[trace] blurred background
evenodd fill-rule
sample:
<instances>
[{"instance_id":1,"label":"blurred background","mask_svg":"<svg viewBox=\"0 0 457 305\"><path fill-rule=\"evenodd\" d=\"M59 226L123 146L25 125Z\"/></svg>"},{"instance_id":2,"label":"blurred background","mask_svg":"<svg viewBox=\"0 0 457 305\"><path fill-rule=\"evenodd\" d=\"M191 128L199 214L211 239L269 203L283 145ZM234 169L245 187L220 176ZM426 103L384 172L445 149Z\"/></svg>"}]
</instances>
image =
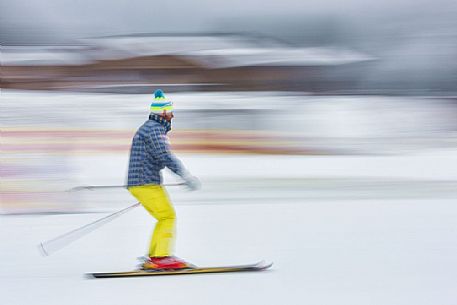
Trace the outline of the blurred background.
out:
<instances>
[{"instance_id":1,"label":"blurred background","mask_svg":"<svg viewBox=\"0 0 457 305\"><path fill-rule=\"evenodd\" d=\"M290 161L291 156L302 156L296 162L305 162L312 156L404 156L432 150L451 151L457 148L457 86L457 5L455 1L386 1L369 3L357 0L341 2L334 0L304 2L292 0L266 4L261 1L215 3L211 1L117 1L115 5L108 1L21 1L3 0L0 5L1 80L1 213L64 212L87 210L87 199L78 194L63 197L61 190L82 184L123 184L130 142L134 130L146 119L153 90L161 87L176 106L176 117L171 138L173 147L180 156L192 159L191 165L205 172L205 158L221 158L226 162L237 164L236 156ZM298 191L308 189L309 172L305 169L295 187ZM332 176L353 176L352 168L334 172L323 163L320 167ZM277 169L266 168L257 174L264 179L276 177ZM328 188L340 183L360 186L360 182L331 182ZM287 177L298 176L292 167L284 172ZM234 166L232 178L245 175ZM367 171L363 177L378 176L375 171ZM226 169L213 169L218 177Z\"/></svg>"}]
</instances>

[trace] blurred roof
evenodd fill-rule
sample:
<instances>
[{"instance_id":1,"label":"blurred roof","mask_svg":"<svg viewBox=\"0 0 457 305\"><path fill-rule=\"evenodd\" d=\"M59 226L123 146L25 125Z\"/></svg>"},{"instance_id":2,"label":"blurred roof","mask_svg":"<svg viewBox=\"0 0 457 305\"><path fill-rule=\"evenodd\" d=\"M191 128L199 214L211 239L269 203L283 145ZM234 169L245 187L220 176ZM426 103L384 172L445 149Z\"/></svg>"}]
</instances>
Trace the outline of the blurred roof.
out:
<instances>
[{"instance_id":1,"label":"blurred roof","mask_svg":"<svg viewBox=\"0 0 457 305\"><path fill-rule=\"evenodd\" d=\"M297 48L265 37L231 34L163 34L153 35L143 34L145 35L116 36L93 38L82 40L82 46L49 46L17 47L3 47L1 57L2 65L10 66L45 65L79 65L86 64L100 60L111 60L150 56L169 55L183 57L205 67L212 68L251 66L309 66L338 65L375 59L363 53L339 48Z\"/></svg>"},{"instance_id":2,"label":"blurred roof","mask_svg":"<svg viewBox=\"0 0 457 305\"><path fill-rule=\"evenodd\" d=\"M373 60L374 58L364 54L346 49L326 48L252 48L250 49L207 50L198 51L186 54L192 59L210 67L229 67L252 66L312 66L337 65L363 61L369 60Z\"/></svg>"},{"instance_id":3,"label":"blurred roof","mask_svg":"<svg viewBox=\"0 0 457 305\"><path fill-rule=\"evenodd\" d=\"M0 60L2 66L37 66L52 65L56 66L63 65L80 65L92 62L84 53L84 47L78 46L9 46L7 47L1 47L1 53Z\"/></svg>"},{"instance_id":4,"label":"blurred roof","mask_svg":"<svg viewBox=\"0 0 457 305\"><path fill-rule=\"evenodd\" d=\"M96 38L87 40L91 45L102 50L109 59L161 55L170 55L183 56L205 66L212 68L246 66L306 66L335 65L375 59L365 54L351 50L334 48L297 48L266 37L231 34L201 34L197 35L181 34L171 34L149 35L145 34L132 36L116 36Z\"/></svg>"}]
</instances>

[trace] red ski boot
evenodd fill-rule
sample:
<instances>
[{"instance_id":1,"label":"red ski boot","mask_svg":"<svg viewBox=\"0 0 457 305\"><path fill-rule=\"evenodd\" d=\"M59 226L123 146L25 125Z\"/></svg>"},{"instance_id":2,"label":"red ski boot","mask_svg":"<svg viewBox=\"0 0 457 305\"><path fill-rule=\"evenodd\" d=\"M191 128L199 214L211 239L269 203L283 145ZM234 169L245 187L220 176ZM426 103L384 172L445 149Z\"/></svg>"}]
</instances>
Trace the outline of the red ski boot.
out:
<instances>
[{"instance_id":1,"label":"red ski boot","mask_svg":"<svg viewBox=\"0 0 457 305\"><path fill-rule=\"evenodd\" d=\"M167 256L165 257L150 257L143 263L142 268L145 270L175 270L184 269L195 268L195 266L191 264L186 262L183 260L173 256Z\"/></svg>"}]
</instances>

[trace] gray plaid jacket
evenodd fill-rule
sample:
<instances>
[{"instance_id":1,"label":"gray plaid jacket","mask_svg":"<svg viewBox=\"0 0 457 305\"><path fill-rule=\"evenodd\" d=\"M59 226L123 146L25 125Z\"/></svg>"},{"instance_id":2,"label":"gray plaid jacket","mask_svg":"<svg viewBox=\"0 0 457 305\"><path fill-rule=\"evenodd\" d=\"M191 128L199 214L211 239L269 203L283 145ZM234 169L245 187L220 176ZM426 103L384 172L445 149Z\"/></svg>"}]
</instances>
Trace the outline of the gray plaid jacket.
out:
<instances>
[{"instance_id":1,"label":"gray plaid jacket","mask_svg":"<svg viewBox=\"0 0 457 305\"><path fill-rule=\"evenodd\" d=\"M183 176L185 171L181 162L171 153L166 134L171 128L171 124L158 115L151 114L149 120L144 123L137 131L133 138L130 155L127 186L137 186L149 184L161 184L162 180L160 171L166 167L179 176Z\"/></svg>"}]
</instances>

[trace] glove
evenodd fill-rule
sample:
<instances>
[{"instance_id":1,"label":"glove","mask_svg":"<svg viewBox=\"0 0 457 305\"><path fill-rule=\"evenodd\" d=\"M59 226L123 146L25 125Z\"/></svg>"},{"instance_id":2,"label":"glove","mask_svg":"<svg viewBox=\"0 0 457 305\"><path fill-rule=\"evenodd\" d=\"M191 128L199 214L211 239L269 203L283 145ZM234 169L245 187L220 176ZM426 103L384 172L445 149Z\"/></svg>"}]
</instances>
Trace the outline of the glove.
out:
<instances>
[{"instance_id":1,"label":"glove","mask_svg":"<svg viewBox=\"0 0 457 305\"><path fill-rule=\"evenodd\" d=\"M187 175L183 177L185 185L189 190L194 191L200 188L201 186L201 184L198 178L194 176L188 175Z\"/></svg>"}]
</instances>

